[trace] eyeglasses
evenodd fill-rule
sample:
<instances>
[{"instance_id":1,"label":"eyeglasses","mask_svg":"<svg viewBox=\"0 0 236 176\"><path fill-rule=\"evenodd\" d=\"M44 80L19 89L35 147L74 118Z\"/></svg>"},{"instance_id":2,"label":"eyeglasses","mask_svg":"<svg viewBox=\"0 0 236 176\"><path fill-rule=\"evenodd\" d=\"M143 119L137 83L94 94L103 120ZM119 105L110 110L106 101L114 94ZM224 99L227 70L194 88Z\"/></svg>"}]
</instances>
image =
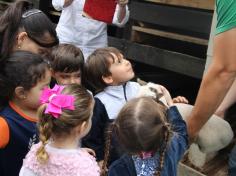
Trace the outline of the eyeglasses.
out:
<instances>
[{"instance_id":1,"label":"eyeglasses","mask_svg":"<svg viewBox=\"0 0 236 176\"><path fill-rule=\"evenodd\" d=\"M22 14L22 18L26 18L35 14L42 13L44 13L40 10L36 9L32 9L27 11Z\"/></svg>"}]
</instances>

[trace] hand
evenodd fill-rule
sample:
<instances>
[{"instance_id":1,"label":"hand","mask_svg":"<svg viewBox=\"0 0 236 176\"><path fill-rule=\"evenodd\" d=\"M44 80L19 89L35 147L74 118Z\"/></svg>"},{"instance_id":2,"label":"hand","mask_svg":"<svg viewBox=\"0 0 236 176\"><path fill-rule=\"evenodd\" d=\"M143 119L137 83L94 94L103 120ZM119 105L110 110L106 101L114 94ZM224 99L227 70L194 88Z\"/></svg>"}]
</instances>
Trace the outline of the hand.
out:
<instances>
[{"instance_id":1,"label":"hand","mask_svg":"<svg viewBox=\"0 0 236 176\"><path fill-rule=\"evenodd\" d=\"M94 150L89 148L81 148L83 149L87 152L94 157L96 157L96 154Z\"/></svg>"},{"instance_id":2,"label":"hand","mask_svg":"<svg viewBox=\"0 0 236 176\"><path fill-rule=\"evenodd\" d=\"M178 97L173 98L172 102L173 100L173 103L183 103L188 104L189 103L187 99L185 97L181 96L176 96Z\"/></svg>"},{"instance_id":3,"label":"hand","mask_svg":"<svg viewBox=\"0 0 236 176\"><path fill-rule=\"evenodd\" d=\"M117 0L117 3L122 7L126 6L128 4L129 0Z\"/></svg>"},{"instance_id":4,"label":"hand","mask_svg":"<svg viewBox=\"0 0 236 176\"><path fill-rule=\"evenodd\" d=\"M163 97L160 98L160 102L161 101L168 106L173 106L173 101L171 96L169 92L164 86L160 86L161 92L163 93Z\"/></svg>"}]
</instances>

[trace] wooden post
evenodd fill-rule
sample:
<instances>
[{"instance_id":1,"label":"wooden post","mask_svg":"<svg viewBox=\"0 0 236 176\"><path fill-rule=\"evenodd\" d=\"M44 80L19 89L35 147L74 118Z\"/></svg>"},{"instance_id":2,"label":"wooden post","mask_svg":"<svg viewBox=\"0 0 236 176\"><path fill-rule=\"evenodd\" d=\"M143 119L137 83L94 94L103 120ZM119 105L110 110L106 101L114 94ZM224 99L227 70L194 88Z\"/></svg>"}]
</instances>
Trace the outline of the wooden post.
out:
<instances>
[{"instance_id":1,"label":"wooden post","mask_svg":"<svg viewBox=\"0 0 236 176\"><path fill-rule=\"evenodd\" d=\"M211 30L210 37L208 45L207 55L205 67L204 73L206 72L211 62L213 54L213 42L215 34L216 23L217 19L216 11L214 11L213 19L212 21Z\"/></svg>"}]
</instances>

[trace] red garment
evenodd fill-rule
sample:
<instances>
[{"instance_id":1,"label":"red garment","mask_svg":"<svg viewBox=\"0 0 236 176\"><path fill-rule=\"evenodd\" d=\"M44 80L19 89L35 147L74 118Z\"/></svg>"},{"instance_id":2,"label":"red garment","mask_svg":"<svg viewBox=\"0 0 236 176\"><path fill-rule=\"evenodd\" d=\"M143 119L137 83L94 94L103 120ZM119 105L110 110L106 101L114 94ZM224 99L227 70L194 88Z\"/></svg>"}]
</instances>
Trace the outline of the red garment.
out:
<instances>
[{"instance_id":1,"label":"red garment","mask_svg":"<svg viewBox=\"0 0 236 176\"><path fill-rule=\"evenodd\" d=\"M92 18L96 20L102 21L108 23L112 23L112 22L116 7L116 0L86 0L85 3L83 11L87 14Z\"/></svg>"}]
</instances>

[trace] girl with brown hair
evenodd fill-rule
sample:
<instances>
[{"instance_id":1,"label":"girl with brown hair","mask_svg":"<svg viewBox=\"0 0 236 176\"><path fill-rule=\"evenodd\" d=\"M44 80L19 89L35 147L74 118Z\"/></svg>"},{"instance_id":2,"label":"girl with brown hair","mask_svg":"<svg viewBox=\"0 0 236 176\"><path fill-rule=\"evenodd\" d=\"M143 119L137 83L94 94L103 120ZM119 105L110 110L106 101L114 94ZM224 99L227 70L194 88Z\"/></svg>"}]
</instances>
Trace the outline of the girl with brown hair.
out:
<instances>
[{"instance_id":1,"label":"girl with brown hair","mask_svg":"<svg viewBox=\"0 0 236 176\"><path fill-rule=\"evenodd\" d=\"M53 175L62 176L72 176L76 175L85 176L99 176L100 171L94 157L88 153L88 149L86 149L79 147L81 142L80 140L88 133L91 127L91 119L94 102L91 94L85 89L78 85L72 84L74 85L61 86L55 85L54 89L45 88L40 98L41 106L38 111L39 115L39 125L38 123L39 131L40 143L32 146L24 161L20 174L20 176L49 176Z\"/></svg>"},{"instance_id":2,"label":"girl with brown hair","mask_svg":"<svg viewBox=\"0 0 236 176\"><path fill-rule=\"evenodd\" d=\"M6 59L13 52L17 50L23 50L41 54L48 54L48 49L58 44L58 39L56 33L54 24L50 21L48 17L41 11L33 8L32 2L25 0L18 0L15 2L10 4L8 8L1 14L0 19L0 59Z\"/></svg>"},{"instance_id":3,"label":"girl with brown hair","mask_svg":"<svg viewBox=\"0 0 236 176\"><path fill-rule=\"evenodd\" d=\"M149 176L153 175L158 176L175 176L177 171L177 165L188 146L188 138L186 125L177 109L177 107L173 105L173 101L167 97L168 108L163 103L155 101L155 100L149 97L142 97L130 100L121 110L116 120L111 125L106 146L104 163L103 168L103 172L104 174L109 154L110 139L113 132L114 133L120 144L127 153L115 162L113 162L109 169L108 175L112 176L116 176L120 175L125 176ZM165 97L170 96L166 94Z\"/></svg>"}]
</instances>

